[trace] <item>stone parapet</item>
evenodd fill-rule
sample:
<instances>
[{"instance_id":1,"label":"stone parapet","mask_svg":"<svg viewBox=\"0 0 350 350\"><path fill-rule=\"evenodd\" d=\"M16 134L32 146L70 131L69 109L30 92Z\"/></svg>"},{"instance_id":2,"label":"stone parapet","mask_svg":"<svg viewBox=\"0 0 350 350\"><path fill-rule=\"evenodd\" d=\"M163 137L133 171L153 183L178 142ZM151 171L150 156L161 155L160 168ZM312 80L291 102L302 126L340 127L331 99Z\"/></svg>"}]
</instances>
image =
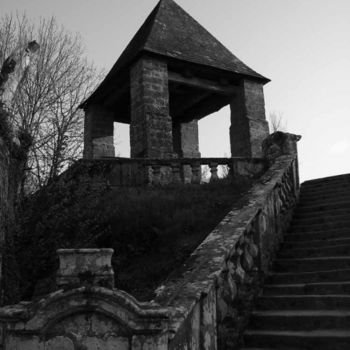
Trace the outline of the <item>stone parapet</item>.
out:
<instances>
[{"instance_id":1,"label":"stone parapet","mask_svg":"<svg viewBox=\"0 0 350 350\"><path fill-rule=\"evenodd\" d=\"M155 301L161 305L175 308L177 311L172 320L174 336L170 342L169 349L218 349L239 348L240 337L249 317L255 299L258 294L283 239L283 232L289 224L293 211L298 199L299 187L298 176L296 175L297 165L295 156L280 156L242 200L235 206L192 254L180 271L168 279L166 284L158 288L158 295Z\"/></svg>"}]
</instances>

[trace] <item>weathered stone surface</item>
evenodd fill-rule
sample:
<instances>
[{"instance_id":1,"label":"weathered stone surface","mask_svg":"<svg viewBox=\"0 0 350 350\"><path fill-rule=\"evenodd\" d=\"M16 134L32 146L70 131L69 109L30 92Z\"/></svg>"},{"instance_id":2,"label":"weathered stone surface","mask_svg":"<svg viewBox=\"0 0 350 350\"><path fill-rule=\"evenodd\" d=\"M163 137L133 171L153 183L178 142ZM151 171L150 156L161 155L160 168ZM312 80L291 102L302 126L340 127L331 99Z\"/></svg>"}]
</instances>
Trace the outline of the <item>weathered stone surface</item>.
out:
<instances>
[{"instance_id":1,"label":"weathered stone surface","mask_svg":"<svg viewBox=\"0 0 350 350\"><path fill-rule=\"evenodd\" d=\"M198 306L206 308L207 298L211 298L212 289L216 291L216 309L212 317L216 317L217 337L216 349L222 349L235 348L239 342L242 331L247 323L253 303L259 291L262 282L270 267L282 238L282 234L289 222L292 212L297 200L298 190L298 182L295 176L296 160L295 156L280 156L242 201L241 206L237 205L221 222L191 256L182 269L167 282L159 291L156 301L160 304L174 307L177 311L174 321L178 318L178 323L173 323L177 334L170 343L170 349L202 349L207 347L189 346L191 339L195 340L196 329L205 334L206 344L211 344L214 336L209 332L202 331L202 322L196 321ZM197 327L190 327L191 322L197 322ZM185 324L187 331L184 331Z\"/></svg>"},{"instance_id":2,"label":"weathered stone surface","mask_svg":"<svg viewBox=\"0 0 350 350\"><path fill-rule=\"evenodd\" d=\"M297 143L301 138L301 136L293 134L277 131L265 139L262 145L264 157L271 161L280 156L281 155L297 155Z\"/></svg>"},{"instance_id":3,"label":"weathered stone surface","mask_svg":"<svg viewBox=\"0 0 350 350\"><path fill-rule=\"evenodd\" d=\"M131 158L146 158L155 157L164 158L173 156L172 133L172 122L169 113L168 71L166 62L149 58L140 58L132 68L130 73L131 87L131 115L130 134Z\"/></svg>"},{"instance_id":4,"label":"weathered stone surface","mask_svg":"<svg viewBox=\"0 0 350 350\"><path fill-rule=\"evenodd\" d=\"M113 113L100 105L90 105L85 111L84 138L84 158L89 159L105 157L115 157L114 140L113 136L114 132L114 126Z\"/></svg>"},{"instance_id":5,"label":"weathered stone surface","mask_svg":"<svg viewBox=\"0 0 350 350\"><path fill-rule=\"evenodd\" d=\"M2 332L0 340L7 350L33 350L41 349L46 350L69 349L101 350L124 349L146 350L154 349L163 350L167 349L169 335L167 329L169 310L154 305L138 303L135 299L123 292L99 287L87 286L65 291L61 290L53 293L38 301L19 304L14 307L7 307L0 309L0 320Z\"/></svg>"},{"instance_id":6,"label":"weathered stone surface","mask_svg":"<svg viewBox=\"0 0 350 350\"><path fill-rule=\"evenodd\" d=\"M113 249L59 249L57 252L59 257L60 263L59 269L57 275L57 286L60 288L72 288L84 284L108 287L112 289L114 286L114 272L112 268L111 261Z\"/></svg>"},{"instance_id":7,"label":"weathered stone surface","mask_svg":"<svg viewBox=\"0 0 350 350\"><path fill-rule=\"evenodd\" d=\"M231 103L231 124L230 131L231 153L232 157L262 157L262 145L263 141L269 134L268 124L265 118L265 109L263 89L263 84L243 79L241 82L238 94L234 98Z\"/></svg>"}]
</instances>

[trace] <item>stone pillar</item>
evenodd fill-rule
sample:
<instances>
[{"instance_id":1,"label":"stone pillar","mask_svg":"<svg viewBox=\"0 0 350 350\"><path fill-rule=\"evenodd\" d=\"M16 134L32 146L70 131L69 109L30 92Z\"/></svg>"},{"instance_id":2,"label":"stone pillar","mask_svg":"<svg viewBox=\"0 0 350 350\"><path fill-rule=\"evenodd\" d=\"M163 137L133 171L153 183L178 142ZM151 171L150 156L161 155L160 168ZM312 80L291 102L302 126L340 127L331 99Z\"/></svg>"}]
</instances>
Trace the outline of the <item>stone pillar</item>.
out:
<instances>
[{"instance_id":1,"label":"stone pillar","mask_svg":"<svg viewBox=\"0 0 350 350\"><path fill-rule=\"evenodd\" d=\"M166 62L152 58L140 58L131 69L130 77L131 87L131 113L130 136L131 158L168 158L173 156L172 133L172 121L169 114L168 70Z\"/></svg>"},{"instance_id":2,"label":"stone pillar","mask_svg":"<svg viewBox=\"0 0 350 350\"><path fill-rule=\"evenodd\" d=\"M114 140L114 122L113 113L102 106L98 105L89 105L85 111L84 138L84 158L91 159L105 157L115 157Z\"/></svg>"},{"instance_id":3,"label":"stone pillar","mask_svg":"<svg viewBox=\"0 0 350 350\"><path fill-rule=\"evenodd\" d=\"M174 152L181 158L200 158L201 156L199 149L198 126L198 120L193 120L186 123L173 123L173 142ZM190 165L183 165L181 177L182 176L184 183L191 183L192 177L192 171Z\"/></svg>"},{"instance_id":4,"label":"stone pillar","mask_svg":"<svg viewBox=\"0 0 350 350\"><path fill-rule=\"evenodd\" d=\"M200 158L199 146L198 131L198 120L194 120L186 123L173 123L173 139L174 151L179 157L183 157Z\"/></svg>"},{"instance_id":5,"label":"stone pillar","mask_svg":"<svg viewBox=\"0 0 350 350\"><path fill-rule=\"evenodd\" d=\"M265 110L263 88L263 84L247 80L242 80L240 86L238 94L236 95L231 103L231 124L230 131L231 153L231 157L262 157L262 142L269 134L268 124L265 118Z\"/></svg>"}]
</instances>

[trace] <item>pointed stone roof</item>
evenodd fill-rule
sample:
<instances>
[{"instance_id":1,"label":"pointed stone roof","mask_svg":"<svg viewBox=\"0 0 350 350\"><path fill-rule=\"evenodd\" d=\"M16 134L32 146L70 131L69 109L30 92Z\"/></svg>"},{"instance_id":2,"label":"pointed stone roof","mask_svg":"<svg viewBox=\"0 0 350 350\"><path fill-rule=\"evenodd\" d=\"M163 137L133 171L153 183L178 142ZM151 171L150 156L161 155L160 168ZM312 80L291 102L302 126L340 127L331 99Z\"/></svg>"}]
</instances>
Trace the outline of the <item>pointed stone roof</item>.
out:
<instances>
[{"instance_id":1,"label":"pointed stone roof","mask_svg":"<svg viewBox=\"0 0 350 350\"><path fill-rule=\"evenodd\" d=\"M184 10L172 0L160 0L121 55L102 83L93 95L104 86L109 84L111 79L115 80L117 74L124 71L143 52L147 52L171 58L214 68L247 76L265 83L269 82L269 80L253 70L246 65L234 55L202 26Z\"/></svg>"}]
</instances>

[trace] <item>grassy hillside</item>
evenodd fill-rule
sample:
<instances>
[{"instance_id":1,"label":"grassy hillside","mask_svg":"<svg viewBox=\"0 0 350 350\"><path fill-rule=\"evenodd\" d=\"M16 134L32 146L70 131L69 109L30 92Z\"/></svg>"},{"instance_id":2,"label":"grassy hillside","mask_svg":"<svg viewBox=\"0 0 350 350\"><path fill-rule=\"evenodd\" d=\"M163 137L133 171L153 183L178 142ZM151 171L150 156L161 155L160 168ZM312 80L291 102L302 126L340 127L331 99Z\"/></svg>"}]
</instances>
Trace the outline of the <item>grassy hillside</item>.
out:
<instances>
[{"instance_id":1,"label":"grassy hillside","mask_svg":"<svg viewBox=\"0 0 350 350\"><path fill-rule=\"evenodd\" d=\"M58 265L56 248L69 248L110 247L115 250L113 265L116 275L116 287L128 291L140 300L149 300L153 298L153 291L175 268L181 264L219 222L234 204L251 185L250 181L231 182L226 179L214 184L177 186L109 189L103 186L95 187L88 183L79 183L72 181L65 184L54 184L27 200L21 207L21 219L16 238L16 259L18 263L21 299L29 299L54 289L54 278Z\"/></svg>"}]
</instances>

